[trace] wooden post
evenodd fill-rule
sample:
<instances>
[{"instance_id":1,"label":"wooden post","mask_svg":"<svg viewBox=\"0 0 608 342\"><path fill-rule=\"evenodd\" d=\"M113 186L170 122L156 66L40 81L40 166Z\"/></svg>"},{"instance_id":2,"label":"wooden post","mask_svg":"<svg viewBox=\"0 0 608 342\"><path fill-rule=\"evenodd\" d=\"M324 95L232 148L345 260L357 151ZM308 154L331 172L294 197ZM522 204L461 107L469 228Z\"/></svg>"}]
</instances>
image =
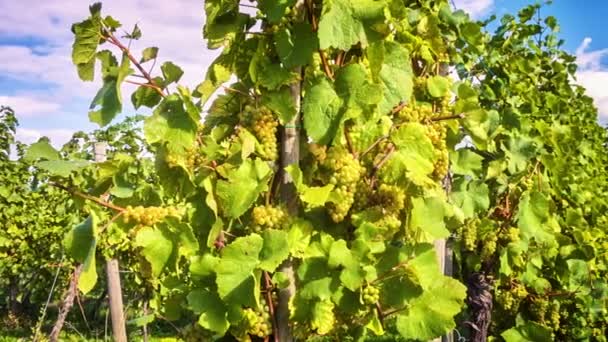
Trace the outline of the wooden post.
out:
<instances>
[{"instance_id":1,"label":"wooden post","mask_svg":"<svg viewBox=\"0 0 608 342\"><path fill-rule=\"evenodd\" d=\"M127 342L127 338L123 306L118 260L114 259L106 260L106 268L108 292L108 296L112 325L112 329L115 342ZM101 162L105 161L106 157L107 144L103 142L94 143L94 153L96 162Z\"/></svg>"},{"instance_id":2,"label":"wooden post","mask_svg":"<svg viewBox=\"0 0 608 342\"><path fill-rule=\"evenodd\" d=\"M280 163L282 175L280 194L282 202L286 205L288 213L294 216L298 214L298 196L292 178L284 170L286 166L299 163L300 154L299 147L299 128L301 120L300 112L301 108L301 82L296 82L290 86L290 92L296 110L296 114L282 129L280 145ZM296 291L295 277L293 261L290 257L279 267L279 271L284 273L287 277L289 281L289 285L285 288L279 290L278 297L278 303L276 313L276 322L279 342L292 342L293 338L289 322L290 315L289 304ZM298 0L294 7L299 18L304 18L304 0ZM295 73L300 74L303 70L299 67L294 69Z\"/></svg>"}]
</instances>

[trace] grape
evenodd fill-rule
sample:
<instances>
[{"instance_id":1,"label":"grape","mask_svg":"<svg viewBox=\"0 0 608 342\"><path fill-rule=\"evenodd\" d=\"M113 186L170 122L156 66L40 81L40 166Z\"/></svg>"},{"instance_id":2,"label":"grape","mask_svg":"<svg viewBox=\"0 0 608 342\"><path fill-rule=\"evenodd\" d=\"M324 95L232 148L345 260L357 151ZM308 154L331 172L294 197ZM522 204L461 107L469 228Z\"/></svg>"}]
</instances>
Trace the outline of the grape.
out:
<instances>
[{"instance_id":1,"label":"grape","mask_svg":"<svg viewBox=\"0 0 608 342\"><path fill-rule=\"evenodd\" d=\"M491 233L491 234L486 235L486 239L483 244L481 254L481 258L484 262L485 261L489 260L494 254L496 250L497 244L497 238L498 238L496 234Z\"/></svg>"},{"instance_id":2,"label":"grape","mask_svg":"<svg viewBox=\"0 0 608 342\"><path fill-rule=\"evenodd\" d=\"M153 206L149 207L138 206L134 207L128 205L122 215L124 220L128 223L131 222L139 225L148 226L152 226L164 220L168 216L180 217L184 214L178 209L173 207L157 207Z\"/></svg>"},{"instance_id":3,"label":"grape","mask_svg":"<svg viewBox=\"0 0 608 342\"><path fill-rule=\"evenodd\" d=\"M548 314L548 322L554 331L558 331L560 327L560 318L561 320L560 312L560 307L559 302L553 300L550 304Z\"/></svg>"},{"instance_id":4,"label":"grape","mask_svg":"<svg viewBox=\"0 0 608 342\"><path fill-rule=\"evenodd\" d=\"M465 251L472 251L476 250L477 244L477 226L481 220L478 219L471 219L468 223L464 225L462 232L462 238Z\"/></svg>"},{"instance_id":5,"label":"grape","mask_svg":"<svg viewBox=\"0 0 608 342\"><path fill-rule=\"evenodd\" d=\"M365 304L370 305L372 305L378 302L380 298L380 291L377 287L370 285L366 286L362 289L362 296Z\"/></svg>"},{"instance_id":6,"label":"grape","mask_svg":"<svg viewBox=\"0 0 608 342\"><path fill-rule=\"evenodd\" d=\"M332 147L328 149L326 159L320 164L328 174L326 178L327 183L335 185L334 192L340 200L335 203L328 203L327 206L330 216L334 222L340 222L344 220L354 202L354 196L357 184L363 173L363 169L358 160L353 157L344 147Z\"/></svg>"},{"instance_id":7,"label":"grape","mask_svg":"<svg viewBox=\"0 0 608 342\"><path fill-rule=\"evenodd\" d=\"M260 148L257 152L263 160L275 161L278 157L277 138L276 138L278 123L271 111L265 107L255 107L251 105L246 105L240 116L242 125L250 130L260 143Z\"/></svg>"},{"instance_id":8,"label":"grape","mask_svg":"<svg viewBox=\"0 0 608 342\"><path fill-rule=\"evenodd\" d=\"M250 308L246 308L242 310L243 316L243 322L244 328L247 332L249 334L262 338L271 334L272 332L272 327L270 323L270 317L266 310L260 311L256 311Z\"/></svg>"},{"instance_id":9,"label":"grape","mask_svg":"<svg viewBox=\"0 0 608 342\"><path fill-rule=\"evenodd\" d=\"M517 242L520 240L519 233L519 229L515 227L511 227L507 230L506 235L506 237L507 241L512 242Z\"/></svg>"},{"instance_id":10,"label":"grape","mask_svg":"<svg viewBox=\"0 0 608 342\"><path fill-rule=\"evenodd\" d=\"M260 231L264 229L284 229L288 227L290 223L289 216L284 208L276 207L268 205L263 206L258 206L253 208L252 213L252 217L255 231Z\"/></svg>"},{"instance_id":11,"label":"grape","mask_svg":"<svg viewBox=\"0 0 608 342\"><path fill-rule=\"evenodd\" d=\"M377 197L376 201L381 207L390 212L394 213L398 213L404 208L406 195L404 189L399 187L385 184L381 184L378 188Z\"/></svg>"},{"instance_id":12,"label":"grape","mask_svg":"<svg viewBox=\"0 0 608 342\"><path fill-rule=\"evenodd\" d=\"M536 320L539 322L544 323L545 319L545 315L546 315L549 304L547 300L543 298L538 298L534 300L533 300L529 308L530 312L534 318Z\"/></svg>"}]
</instances>

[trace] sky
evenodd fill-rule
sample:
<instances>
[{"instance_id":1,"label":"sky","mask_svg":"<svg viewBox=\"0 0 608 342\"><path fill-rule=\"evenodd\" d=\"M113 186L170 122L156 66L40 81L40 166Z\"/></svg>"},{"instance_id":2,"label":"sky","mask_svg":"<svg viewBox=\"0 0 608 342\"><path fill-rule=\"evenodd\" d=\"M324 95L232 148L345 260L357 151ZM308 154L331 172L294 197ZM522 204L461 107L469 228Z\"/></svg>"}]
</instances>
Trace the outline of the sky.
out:
<instances>
[{"instance_id":1,"label":"sky","mask_svg":"<svg viewBox=\"0 0 608 342\"><path fill-rule=\"evenodd\" d=\"M16 111L20 124L17 135L19 140L30 144L42 136L48 136L57 148L67 141L75 131L96 129L96 125L88 121L88 107L100 84L99 80L92 82L83 82L78 79L75 68L71 63L72 23L83 20L88 14L88 0L0 0L0 105L9 105ZM152 1L148 0L105 0L102 13L110 14L122 22L125 30L130 30L137 22L143 33L142 39L132 43L133 55L138 56L143 48L150 46L159 46L159 62L170 60L182 67L185 72L180 84L193 87L204 79L206 70L220 51L207 49L201 33L204 20L203 0ZM608 0L555 0L551 6L543 8L543 15L555 15L561 26L561 37L566 40L565 49L578 56L579 67L576 80L586 88L600 110L600 122L608 123L608 60L608 35L604 34L605 17L608 13ZM483 18L493 14L499 16L514 12L535 0L455 0L453 5L468 12L473 18ZM124 113L135 114L129 98L125 98ZM123 94L129 94L135 89L130 85L124 85ZM146 110L138 110L137 113L146 114Z\"/></svg>"}]
</instances>

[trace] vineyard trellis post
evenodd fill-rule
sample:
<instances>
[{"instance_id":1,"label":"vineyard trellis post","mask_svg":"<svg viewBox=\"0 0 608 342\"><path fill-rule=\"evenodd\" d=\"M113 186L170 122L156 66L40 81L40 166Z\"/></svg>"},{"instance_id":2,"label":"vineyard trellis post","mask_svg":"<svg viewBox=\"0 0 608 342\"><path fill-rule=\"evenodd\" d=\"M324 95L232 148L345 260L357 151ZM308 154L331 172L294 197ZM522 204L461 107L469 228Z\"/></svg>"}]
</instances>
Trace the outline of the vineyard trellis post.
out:
<instances>
[{"instance_id":1,"label":"vineyard trellis post","mask_svg":"<svg viewBox=\"0 0 608 342\"><path fill-rule=\"evenodd\" d=\"M112 329L115 342L126 342L127 339L123 306L121 285L120 281L119 264L117 259L111 258L106 261L106 268L108 292L108 299L112 324ZM106 157L107 143L103 142L98 142L94 144L94 152L95 162L101 162L105 161Z\"/></svg>"}]
</instances>

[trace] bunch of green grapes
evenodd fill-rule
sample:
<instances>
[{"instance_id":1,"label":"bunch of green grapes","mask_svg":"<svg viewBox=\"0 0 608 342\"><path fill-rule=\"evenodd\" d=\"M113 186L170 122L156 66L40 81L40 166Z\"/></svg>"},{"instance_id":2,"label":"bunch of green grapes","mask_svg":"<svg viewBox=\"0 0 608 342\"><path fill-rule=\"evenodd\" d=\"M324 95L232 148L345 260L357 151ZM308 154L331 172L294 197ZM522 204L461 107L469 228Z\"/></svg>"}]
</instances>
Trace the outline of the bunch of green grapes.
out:
<instances>
[{"instance_id":1,"label":"bunch of green grapes","mask_svg":"<svg viewBox=\"0 0 608 342\"><path fill-rule=\"evenodd\" d=\"M453 107L452 109L451 103L452 95L449 93L444 96L439 104L439 115L437 116L444 117L445 117L453 115L452 112Z\"/></svg>"},{"instance_id":2,"label":"bunch of green grapes","mask_svg":"<svg viewBox=\"0 0 608 342\"><path fill-rule=\"evenodd\" d=\"M387 211L394 213L398 213L404 208L406 195L404 189L397 186L390 185L386 184L381 184L378 188L375 198L377 204Z\"/></svg>"},{"instance_id":3,"label":"bunch of green grapes","mask_svg":"<svg viewBox=\"0 0 608 342\"><path fill-rule=\"evenodd\" d=\"M491 234L486 234L485 239L482 246L481 255L481 260L486 261L490 259L494 254L496 251L498 236L493 233L489 233Z\"/></svg>"},{"instance_id":4,"label":"bunch of green grapes","mask_svg":"<svg viewBox=\"0 0 608 342\"><path fill-rule=\"evenodd\" d=\"M252 211L253 227L255 231L260 231L264 229L283 229L289 227L289 216L284 208L267 205L262 206L258 206L254 207Z\"/></svg>"},{"instance_id":5,"label":"bunch of green grapes","mask_svg":"<svg viewBox=\"0 0 608 342\"><path fill-rule=\"evenodd\" d=\"M271 110L265 107L258 107L250 105L246 105L244 109L241 113L241 122L243 126L251 130L260 143L260 149L257 151L262 159L272 161L276 160L278 157L277 138L276 138L278 123Z\"/></svg>"},{"instance_id":6,"label":"bunch of green grapes","mask_svg":"<svg viewBox=\"0 0 608 342\"><path fill-rule=\"evenodd\" d=\"M380 298L380 290L376 287L372 285L368 285L363 288L361 293L363 298L364 303L368 305L372 305L378 302Z\"/></svg>"},{"instance_id":7,"label":"bunch of green grapes","mask_svg":"<svg viewBox=\"0 0 608 342\"><path fill-rule=\"evenodd\" d=\"M507 243L514 242L518 242L520 239L519 233L520 233L519 229L516 227L509 227L508 229L503 232L503 236L502 237Z\"/></svg>"},{"instance_id":8,"label":"bunch of green grapes","mask_svg":"<svg viewBox=\"0 0 608 342\"><path fill-rule=\"evenodd\" d=\"M477 226L479 225L480 221L477 217L468 221L462 228L461 238L463 242L463 246L466 251L475 251L477 247Z\"/></svg>"},{"instance_id":9,"label":"bunch of green grapes","mask_svg":"<svg viewBox=\"0 0 608 342\"><path fill-rule=\"evenodd\" d=\"M332 147L328 149L326 158L321 164L329 173L329 183L335 185L334 191L339 199L338 203L328 203L328 209L331 217L334 222L339 222L343 221L354 202L354 195L357 184L364 170L357 159L352 156L344 147Z\"/></svg>"},{"instance_id":10,"label":"bunch of green grapes","mask_svg":"<svg viewBox=\"0 0 608 342\"><path fill-rule=\"evenodd\" d=\"M520 304L528 295L526 288L522 284L514 283L510 289L497 289L494 296L498 304L506 311L512 314L518 312Z\"/></svg>"},{"instance_id":11,"label":"bunch of green grapes","mask_svg":"<svg viewBox=\"0 0 608 342\"><path fill-rule=\"evenodd\" d=\"M433 110L431 105L425 104L417 104L413 102L403 108L397 113L397 117L402 120L406 122L421 122L433 116Z\"/></svg>"},{"instance_id":12,"label":"bunch of green grapes","mask_svg":"<svg viewBox=\"0 0 608 342\"><path fill-rule=\"evenodd\" d=\"M433 177L437 180L441 180L447 175L449 166L449 154L446 142L447 132L446 126L440 123L431 123L426 126L426 133L434 147L435 159Z\"/></svg>"},{"instance_id":13,"label":"bunch of green grapes","mask_svg":"<svg viewBox=\"0 0 608 342\"><path fill-rule=\"evenodd\" d=\"M501 289L497 289L494 294L494 299L496 303L498 303L503 310L509 313L516 313L519 306L519 303L517 302L513 293L507 290Z\"/></svg>"},{"instance_id":14,"label":"bunch of green grapes","mask_svg":"<svg viewBox=\"0 0 608 342\"><path fill-rule=\"evenodd\" d=\"M554 300L550 303L547 314L546 319L549 326L556 332L559 330L560 326L560 321L561 317L560 312L560 307L559 302Z\"/></svg>"},{"instance_id":15,"label":"bunch of green grapes","mask_svg":"<svg viewBox=\"0 0 608 342\"><path fill-rule=\"evenodd\" d=\"M186 152L186 165L189 169L193 170L199 167L203 162L204 158L203 159L203 154L201 153L197 150L197 146L196 146L189 148Z\"/></svg>"},{"instance_id":16,"label":"bunch of green grapes","mask_svg":"<svg viewBox=\"0 0 608 342\"><path fill-rule=\"evenodd\" d=\"M259 311L249 308L245 308L243 311L243 320L244 328L248 334L263 338L270 335L272 332L272 328L269 315L268 310Z\"/></svg>"},{"instance_id":17,"label":"bunch of green grapes","mask_svg":"<svg viewBox=\"0 0 608 342\"><path fill-rule=\"evenodd\" d=\"M400 219L394 214L390 214L382 217L383 218L376 222L375 221L375 225L382 229L386 230L388 232L397 232L401 226L402 223ZM387 236L393 234L386 234Z\"/></svg>"},{"instance_id":18,"label":"bunch of green grapes","mask_svg":"<svg viewBox=\"0 0 608 342\"><path fill-rule=\"evenodd\" d=\"M547 298L539 298L541 297L534 299L531 303L529 307L529 311L533 318L537 321L541 323L545 323L545 319L549 306L549 302L545 299Z\"/></svg>"},{"instance_id":19,"label":"bunch of green grapes","mask_svg":"<svg viewBox=\"0 0 608 342\"><path fill-rule=\"evenodd\" d=\"M174 207L157 207L153 206L149 207L138 206L134 207L130 206L127 206L122 214L124 220L128 223L132 222L138 225L151 226L164 220L168 216L179 217L183 216L180 210Z\"/></svg>"},{"instance_id":20,"label":"bunch of green grapes","mask_svg":"<svg viewBox=\"0 0 608 342\"><path fill-rule=\"evenodd\" d=\"M373 201L373 191L370 183L363 179L357 183L355 192L354 201L352 206L355 211L360 211L365 209L372 205Z\"/></svg>"}]
</instances>

